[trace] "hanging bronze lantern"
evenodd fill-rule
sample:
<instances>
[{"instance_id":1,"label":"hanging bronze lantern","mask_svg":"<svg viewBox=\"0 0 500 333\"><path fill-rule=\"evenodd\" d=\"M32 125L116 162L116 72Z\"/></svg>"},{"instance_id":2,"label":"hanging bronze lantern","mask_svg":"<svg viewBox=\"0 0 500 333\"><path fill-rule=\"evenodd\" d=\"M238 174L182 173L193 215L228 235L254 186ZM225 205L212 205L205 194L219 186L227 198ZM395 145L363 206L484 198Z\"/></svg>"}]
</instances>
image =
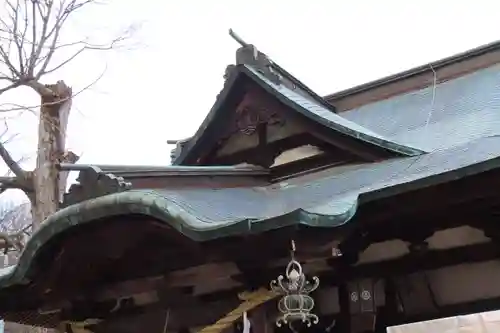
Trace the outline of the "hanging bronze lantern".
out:
<instances>
[{"instance_id":1,"label":"hanging bronze lantern","mask_svg":"<svg viewBox=\"0 0 500 333\"><path fill-rule=\"evenodd\" d=\"M313 299L309 294L318 288L319 284L319 277L313 277L311 282L306 279L302 267L298 261L294 259L295 245L292 240L292 247L291 260L288 264L285 271L285 276L281 275L275 280L271 281L271 288L273 291L283 295L278 304L278 309L282 315L276 320L276 324L279 328L284 324L291 324L297 321L301 321L309 327L313 324L317 324L319 320L318 316L312 313L315 304Z\"/></svg>"}]
</instances>

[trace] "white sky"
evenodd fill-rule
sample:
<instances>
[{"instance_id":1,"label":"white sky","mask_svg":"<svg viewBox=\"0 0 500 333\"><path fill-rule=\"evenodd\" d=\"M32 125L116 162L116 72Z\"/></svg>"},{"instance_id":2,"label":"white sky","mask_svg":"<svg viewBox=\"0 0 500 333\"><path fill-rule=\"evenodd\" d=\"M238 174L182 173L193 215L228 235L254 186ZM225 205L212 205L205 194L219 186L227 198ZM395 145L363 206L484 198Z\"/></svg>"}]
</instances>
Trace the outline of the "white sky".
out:
<instances>
[{"instance_id":1,"label":"white sky","mask_svg":"<svg viewBox=\"0 0 500 333\"><path fill-rule=\"evenodd\" d=\"M227 31L231 28L321 95L331 93L500 39L500 26L498 19L500 3L492 0L461 1L433 0L406 1L386 0L354 0L344 1L310 0L306 1L258 0L247 1L197 0L172 1L166 0L114 1L105 6L94 7L79 14L66 31L66 39L85 34L102 38L109 37L130 24L141 24L129 47L109 53L87 54L46 80L50 84L62 78L77 91L88 85L106 68L105 76L91 89L83 92L75 98L69 129L67 146L82 156L80 163L111 164L144 164L165 165L169 163L171 146L166 144L167 139L180 139L192 135L209 110L222 87L225 66L233 62L238 44L229 37ZM33 156L36 145L37 117L26 113L8 123L11 132L20 134L9 146L16 156ZM37 102L35 95L24 90L10 96L20 104L28 101ZM34 158L26 164L33 165Z\"/></svg>"}]
</instances>

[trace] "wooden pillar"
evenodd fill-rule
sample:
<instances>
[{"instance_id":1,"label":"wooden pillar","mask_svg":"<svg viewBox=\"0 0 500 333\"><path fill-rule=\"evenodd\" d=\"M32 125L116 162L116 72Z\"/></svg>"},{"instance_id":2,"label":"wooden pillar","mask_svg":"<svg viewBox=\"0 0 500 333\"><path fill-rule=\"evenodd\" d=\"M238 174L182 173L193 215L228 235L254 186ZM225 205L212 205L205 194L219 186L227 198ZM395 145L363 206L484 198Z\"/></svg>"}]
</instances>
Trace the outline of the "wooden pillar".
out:
<instances>
[{"instance_id":1,"label":"wooden pillar","mask_svg":"<svg viewBox=\"0 0 500 333\"><path fill-rule=\"evenodd\" d=\"M398 300L397 289L394 280L391 278L386 278L383 285L384 287L384 304L377 315L377 320L375 332L378 333L387 333L386 328L393 325L398 322L399 316L399 305Z\"/></svg>"},{"instance_id":2,"label":"wooden pillar","mask_svg":"<svg viewBox=\"0 0 500 333\"><path fill-rule=\"evenodd\" d=\"M345 284L341 284L338 288L339 298L339 302L340 310L339 319L336 326L339 332L351 332L350 326L351 322L350 307L350 302L348 286Z\"/></svg>"}]
</instances>

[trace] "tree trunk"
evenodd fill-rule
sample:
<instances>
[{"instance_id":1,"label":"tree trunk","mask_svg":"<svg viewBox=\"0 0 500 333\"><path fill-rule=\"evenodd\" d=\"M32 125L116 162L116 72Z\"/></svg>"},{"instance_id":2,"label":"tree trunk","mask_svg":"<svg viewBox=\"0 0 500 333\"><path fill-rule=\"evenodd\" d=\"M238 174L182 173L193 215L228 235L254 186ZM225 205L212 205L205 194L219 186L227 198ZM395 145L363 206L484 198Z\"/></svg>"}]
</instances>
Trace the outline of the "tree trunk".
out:
<instances>
[{"instance_id":1,"label":"tree trunk","mask_svg":"<svg viewBox=\"0 0 500 333\"><path fill-rule=\"evenodd\" d=\"M40 113L38 136L38 143L36 167L33 177L35 194L30 199L32 204L33 226L36 230L42 222L49 216L53 214L57 211L62 194L65 189L67 178L67 172L63 174L57 169L57 164L65 159L65 144L67 124L71 107L72 90L63 81L59 81L56 85L46 85L54 93L51 95L43 95Z\"/></svg>"},{"instance_id":2,"label":"tree trunk","mask_svg":"<svg viewBox=\"0 0 500 333\"><path fill-rule=\"evenodd\" d=\"M46 86L53 94L42 94L39 122L37 158L36 163L36 167L33 173L33 181L34 193L29 196L32 207L32 216L33 230L36 230L45 219L57 211L65 189L68 176L68 172L60 172L57 167L57 163L64 162L75 163L79 158L74 154L66 154L65 149L66 132L72 101L72 90L63 81L59 81L54 85L48 85ZM30 331L34 333L38 333L43 332L41 328L36 327ZM55 331L64 332L63 328Z\"/></svg>"}]
</instances>

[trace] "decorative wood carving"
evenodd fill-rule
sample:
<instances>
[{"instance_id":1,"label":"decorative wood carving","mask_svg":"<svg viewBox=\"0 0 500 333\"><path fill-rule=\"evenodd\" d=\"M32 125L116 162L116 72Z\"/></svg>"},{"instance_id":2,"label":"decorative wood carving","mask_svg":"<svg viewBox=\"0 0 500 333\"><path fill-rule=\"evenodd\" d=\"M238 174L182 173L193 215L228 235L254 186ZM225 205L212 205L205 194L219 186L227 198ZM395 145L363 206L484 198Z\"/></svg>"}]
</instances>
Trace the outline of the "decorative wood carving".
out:
<instances>
[{"instance_id":1,"label":"decorative wood carving","mask_svg":"<svg viewBox=\"0 0 500 333\"><path fill-rule=\"evenodd\" d=\"M251 135L255 133L259 124L263 124L274 125L278 124L282 125L286 122L283 117L284 109L275 99L260 91L252 87L250 87L241 102L236 109L234 114L232 123L229 132L230 135L236 132L240 132L247 135Z\"/></svg>"},{"instance_id":2,"label":"decorative wood carving","mask_svg":"<svg viewBox=\"0 0 500 333\"><path fill-rule=\"evenodd\" d=\"M124 180L123 178L110 173L106 173L96 167L92 167L88 169L81 171L77 180L80 184L74 184L69 188L68 192L64 194L64 198L61 206L64 207L91 199L110 194L125 191L131 189L132 185L131 183Z\"/></svg>"}]
</instances>

